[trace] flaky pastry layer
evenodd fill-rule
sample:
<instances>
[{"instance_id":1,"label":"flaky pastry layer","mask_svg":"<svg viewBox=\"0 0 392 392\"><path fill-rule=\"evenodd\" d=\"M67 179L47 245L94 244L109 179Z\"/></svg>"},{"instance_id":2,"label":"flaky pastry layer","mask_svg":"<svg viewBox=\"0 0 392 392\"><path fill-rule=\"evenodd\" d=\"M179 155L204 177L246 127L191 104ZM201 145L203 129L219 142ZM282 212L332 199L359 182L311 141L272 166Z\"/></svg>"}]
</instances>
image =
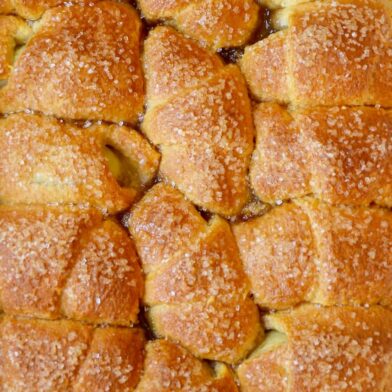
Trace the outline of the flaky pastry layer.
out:
<instances>
[{"instance_id":1,"label":"flaky pastry layer","mask_svg":"<svg viewBox=\"0 0 392 392\"><path fill-rule=\"evenodd\" d=\"M368 205L373 202L383 206L392 206L392 124L392 111L378 108L366 107L342 107L303 109L286 109L276 104L259 104L254 113L254 117L257 134L257 141L251 164L250 177L254 191L261 200L272 203L279 200L296 198L313 193L320 199L333 204L360 205Z\"/></svg>"},{"instance_id":2,"label":"flaky pastry layer","mask_svg":"<svg viewBox=\"0 0 392 392\"><path fill-rule=\"evenodd\" d=\"M134 124L143 110L144 96L144 85L139 52L141 23L136 11L129 5L116 2L104 1L92 6L74 5L70 7L57 7L46 11L41 20L34 25L34 33L14 63L5 87L0 90L0 113L9 113L29 109L62 118L72 119L103 120L115 122L126 121Z\"/></svg>"},{"instance_id":3,"label":"flaky pastry layer","mask_svg":"<svg viewBox=\"0 0 392 392\"><path fill-rule=\"evenodd\" d=\"M143 333L140 329L112 328L94 328L84 324L68 321L48 321L21 319L2 317L0 323L0 391L5 392L11 391L20 392L24 391L35 392L66 392L71 390L81 392L112 391L134 391L142 372L144 355L143 350L145 341Z\"/></svg>"},{"instance_id":4,"label":"flaky pastry layer","mask_svg":"<svg viewBox=\"0 0 392 392\"><path fill-rule=\"evenodd\" d=\"M139 309L139 301L142 296L144 283L136 251L125 230L112 220L104 220L96 210L65 207L14 207L0 206L0 307L6 314L24 315L42 318L70 318L100 324L129 325L136 322Z\"/></svg>"},{"instance_id":5,"label":"flaky pastry layer","mask_svg":"<svg viewBox=\"0 0 392 392\"><path fill-rule=\"evenodd\" d=\"M0 119L0 202L7 204L48 204L46 203L89 205L112 212L121 211L128 207L139 193L154 178L159 162L159 156L142 136L132 129L113 125L93 125L84 128L48 117L24 114L15 114Z\"/></svg>"},{"instance_id":6,"label":"flaky pastry layer","mask_svg":"<svg viewBox=\"0 0 392 392\"><path fill-rule=\"evenodd\" d=\"M313 199L303 199L277 208L259 218L247 222L234 225L233 229L256 302L263 307L283 309L305 302L320 303L326 305L357 304L382 304L388 306L392 305L392 214L389 210L377 208L331 206Z\"/></svg>"},{"instance_id":7,"label":"flaky pastry layer","mask_svg":"<svg viewBox=\"0 0 392 392\"><path fill-rule=\"evenodd\" d=\"M220 363L216 363L213 372L210 367L190 354L187 350L167 340L158 339L147 344L146 349L146 356L143 375L137 389L137 392L237 392L238 390L233 377L228 367Z\"/></svg>"},{"instance_id":8,"label":"flaky pastry layer","mask_svg":"<svg viewBox=\"0 0 392 392\"><path fill-rule=\"evenodd\" d=\"M296 106L341 105L379 105L392 108L392 7L389 1L371 0L325 0L296 5L299 1L293 0L293 6L277 11L273 17L274 26L280 31L246 48L241 63L242 70L255 97L264 101L277 101L281 103L290 103Z\"/></svg>"},{"instance_id":9,"label":"flaky pastry layer","mask_svg":"<svg viewBox=\"0 0 392 392\"><path fill-rule=\"evenodd\" d=\"M33 20L37 19L42 16L45 11L51 8L64 5L68 6L73 5L91 5L101 0L72 0L72 3L64 0L0 0L0 14L16 14L26 19Z\"/></svg>"},{"instance_id":10,"label":"flaky pastry layer","mask_svg":"<svg viewBox=\"0 0 392 392\"><path fill-rule=\"evenodd\" d=\"M158 27L151 32L145 43L144 62L147 85L147 111L142 124L142 130L153 143L159 146L162 156L160 171L163 177L177 186L191 201L205 209L225 215L232 215L238 213L248 199L247 174L250 157L253 146L253 128L250 103L243 78L238 68L234 65L224 66L218 56L200 47L193 41L184 37L171 28L165 27Z\"/></svg>"},{"instance_id":11,"label":"flaky pastry layer","mask_svg":"<svg viewBox=\"0 0 392 392\"><path fill-rule=\"evenodd\" d=\"M276 392L363 391L382 392L391 390L392 370L392 312L377 306L368 308L350 307L335 307L327 308L311 306L303 306L286 312L280 312L265 316L266 328L273 330L265 341L237 370L242 392Z\"/></svg>"},{"instance_id":12,"label":"flaky pastry layer","mask_svg":"<svg viewBox=\"0 0 392 392\"><path fill-rule=\"evenodd\" d=\"M216 49L226 47L240 46L246 43L258 25L259 16L258 15L259 9L255 0L173 0L169 1L151 0L138 0L142 13L151 21L155 21L163 19L174 25L179 30L189 36L197 40L203 45Z\"/></svg>"},{"instance_id":13,"label":"flaky pastry layer","mask_svg":"<svg viewBox=\"0 0 392 392\"><path fill-rule=\"evenodd\" d=\"M248 296L249 284L243 271L234 238L227 223L221 218L216 216L207 223L192 205L175 189L163 184L158 184L149 191L133 211L129 220L129 227L139 253L146 276L146 284L144 301L149 307L149 317L153 329L156 334L179 342L195 355L203 358L233 363L238 362L253 346L261 333L257 308Z\"/></svg>"}]
</instances>

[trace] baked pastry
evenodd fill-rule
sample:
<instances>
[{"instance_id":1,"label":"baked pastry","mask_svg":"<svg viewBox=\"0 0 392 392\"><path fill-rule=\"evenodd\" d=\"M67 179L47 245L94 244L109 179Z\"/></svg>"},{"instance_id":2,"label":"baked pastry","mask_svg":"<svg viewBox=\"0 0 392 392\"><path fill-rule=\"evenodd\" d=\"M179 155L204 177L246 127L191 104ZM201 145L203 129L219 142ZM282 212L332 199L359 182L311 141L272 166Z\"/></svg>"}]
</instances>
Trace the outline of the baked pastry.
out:
<instances>
[{"instance_id":1,"label":"baked pastry","mask_svg":"<svg viewBox=\"0 0 392 392\"><path fill-rule=\"evenodd\" d=\"M257 196L263 201L272 203L278 200L290 199L312 194L321 199L333 204L367 205L373 202L385 206L392 206L392 135L390 131L392 127L392 114L389 110L367 107L342 107L303 109L286 109L276 104L260 104L255 111L254 117L257 134L257 142L251 165L250 174L252 186Z\"/></svg>"},{"instance_id":2,"label":"baked pastry","mask_svg":"<svg viewBox=\"0 0 392 392\"><path fill-rule=\"evenodd\" d=\"M139 5L144 16L150 21L166 20L173 25L179 30L197 40L204 46L208 46L214 49L225 47L241 46L247 42L257 27L259 18L258 15L259 8L254 0L173 0L169 1L153 0L138 0Z\"/></svg>"},{"instance_id":3,"label":"baked pastry","mask_svg":"<svg viewBox=\"0 0 392 392\"><path fill-rule=\"evenodd\" d=\"M354 304L381 304L387 306L392 305L392 212L381 208L350 207L342 206L334 207L313 199L303 199L277 208L259 218L232 226L239 247L245 270L250 280L255 301L261 306L274 309L286 308L305 302L312 302L327 305Z\"/></svg>"},{"instance_id":4,"label":"baked pastry","mask_svg":"<svg viewBox=\"0 0 392 392\"><path fill-rule=\"evenodd\" d=\"M183 198L180 192L164 184L158 184L151 189L132 212L129 222L129 226L146 274L144 303L149 306L149 317L154 332L159 336L169 338L181 344L198 357L230 363L236 363L248 353L261 334L257 309L249 297L249 283L243 271L237 248L228 223L218 216L214 216L208 223L202 218L192 204Z\"/></svg>"},{"instance_id":5,"label":"baked pastry","mask_svg":"<svg viewBox=\"0 0 392 392\"><path fill-rule=\"evenodd\" d=\"M16 14L26 19L35 20L42 16L45 10L58 6L63 5L69 6L70 3L64 0L0 0L0 14ZM100 0L73 0L71 4L91 5L99 1Z\"/></svg>"},{"instance_id":6,"label":"baked pastry","mask_svg":"<svg viewBox=\"0 0 392 392\"><path fill-rule=\"evenodd\" d=\"M103 120L115 122L126 121L134 124L143 110L144 94L144 86L139 56L140 34L140 20L134 9L128 5L104 0L93 7L87 6L59 7L48 10L34 28L34 33L20 54L14 65L7 84L0 92L0 112L9 113L28 109L67 119Z\"/></svg>"},{"instance_id":7,"label":"baked pastry","mask_svg":"<svg viewBox=\"0 0 392 392\"><path fill-rule=\"evenodd\" d=\"M268 9L273 10L282 8L310 2L316 0L258 0L259 3L265 7L268 7Z\"/></svg>"},{"instance_id":8,"label":"baked pastry","mask_svg":"<svg viewBox=\"0 0 392 392\"><path fill-rule=\"evenodd\" d=\"M70 204L87 204L107 210L112 213L123 210L129 206L141 190L154 178L159 162L159 156L137 132L128 128L112 125L92 125L86 124L84 128L48 117L24 114L14 114L0 119L0 149L2 153L0 157L0 202L7 204L43 204L47 203Z\"/></svg>"},{"instance_id":9,"label":"baked pastry","mask_svg":"<svg viewBox=\"0 0 392 392\"><path fill-rule=\"evenodd\" d=\"M156 27L150 34L145 43L144 62L147 87L147 109L141 129L153 143L159 146L162 156L160 171L163 178L175 184L191 201L205 209L225 215L232 215L239 212L248 199L247 181L246 177L253 144L253 128L250 102L248 97L245 83L239 69L234 65L224 66L218 56L203 49L190 39L185 38L170 27Z\"/></svg>"},{"instance_id":10,"label":"baked pastry","mask_svg":"<svg viewBox=\"0 0 392 392\"><path fill-rule=\"evenodd\" d=\"M310 2L289 7L279 11L273 16L274 27L280 31L253 45L246 48L240 65L252 92L258 99L283 103L290 103L296 106L341 105L374 105L378 104L388 107L392 107L392 7L389 1L371 0L325 0ZM272 3L285 4L282 0Z\"/></svg>"},{"instance_id":11,"label":"baked pastry","mask_svg":"<svg viewBox=\"0 0 392 392\"><path fill-rule=\"evenodd\" d=\"M172 343L166 340L159 339L154 341L149 342L146 347L146 355L143 374L135 392L237 392L238 390L233 377L227 366L216 362L213 373L208 365L198 360L183 348Z\"/></svg>"},{"instance_id":12,"label":"baked pastry","mask_svg":"<svg viewBox=\"0 0 392 392\"><path fill-rule=\"evenodd\" d=\"M0 392L392 392L392 120L392 3L382 0L121 0L0 0Z\"/></svg>"},{"instance_id":13,"label":"baked pastry","mask_svg":"<svg viewBox=\"0 0 392 392\"><path fill-rule=\"evenodd\" d=\"M112 220L104 220L96 210L88 209L81 210L69 207L32 207L20 206L16 207L0 206L0 307L5 313L31 316L48 319L65 317L95 323L126 325L137 322L139 302L143 292L143 280L136 251L125 230Z\"/></svg>"},{"instance_id":14,"label":"baked pastry","mask_svg":"<svg viewBox=\"0 0 392 392\"><path fill-rule=\"evenodd\" d=\"M16 319L4 316L0 321L0 391L58 392L73 391L77 392L108 391L133 391L138 382L142 369L143 361L144 333L139 329L109 328L94 328L85 324L68 321L47 321Z\"/></svg>"},{"instance_id":15,"label":"baked pastry","mask_svg":"<svg viewBox=\"0 0 392 392\"><path fill-rule=\"evenodd\" d=\"M12 16L6 16L0 15L0 86L8 78L14 59L15 46L24 44L31 35L31 28L22 19Z\"/></svg>"},{"instance_id":16,"label":"baked pastry","mask_svg":"<svg viewBox=\"0 0 392 392\"><path fill-rule=\"evenodd\" d=\"M242 392L290 392L305 391L309 392L330 391L390 391L392 387L392 380L390 371L392 362L392 313L378 306L367 309L358 307L334 307L328 308L308 306L302 306L293 310L269 315L265 317L266 328L272 330L258 350L237 368Z\"/></svg>"}]
</instances>

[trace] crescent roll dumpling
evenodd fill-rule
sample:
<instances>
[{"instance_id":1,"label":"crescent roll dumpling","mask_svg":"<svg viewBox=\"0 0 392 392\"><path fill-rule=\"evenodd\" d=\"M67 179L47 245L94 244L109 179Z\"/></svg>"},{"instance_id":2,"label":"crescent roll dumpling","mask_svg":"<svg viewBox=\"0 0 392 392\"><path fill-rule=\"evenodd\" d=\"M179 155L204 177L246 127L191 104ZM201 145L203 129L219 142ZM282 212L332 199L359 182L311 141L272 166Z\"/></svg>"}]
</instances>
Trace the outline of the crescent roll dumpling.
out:
<instances>
[{"instance_id":1,"label":"crescent roll dumpling","mask_svg":"<svg viewBox=\"0 0 392 392\"><path fill-rule=\"evenodd\" d=\"M68 321L49 321L27 320L4 317L0 322L0 350L2 354L0 360L0 391L59 392L73 391L78 392L115 391L134 391L142 371L144 356L143 350L145 341L143 333L140 329L112 328L93 328L84 324Z\"/></svg>"},{"instance_id":2,"label":"crescent roll dumpling","mask_svg":"<svg viewBox=\"0 0 392 392\"><path fill-rule=\"evenodd\" d=\"M17 45L20 45L25 43L33 32L26 22L14 16L4 16L0 15L0 88L2 82L8 78L14 61L15 53L15 49Z\"/></svg>"},{"instance_id":3,"label":"crescent roll dumpling","mask_svg":"<svg viewBox=\"0 0 392 392\"><path fill-rule=\"evenodd\" d=\"M286 308L304 302L320 303L325 305L348 304L373 304L392 305L392 214L389 210L377 208L333 206L311 199L305 199L275 209L263 216L254 220L234 225L233 229L240 251L246 273L250 280L255 300L260 306L277 309Z\"/></svg>"},{"instance_id":4,"label":"crescent roll dumpling","mask_svg":"<svg viewBox=\"0 0 392 392\"><path fill-rule=\"evenodd\" d=\"M101 215L95 210L53 207L14 207L0 206L0 309L9 314L19 314L43 318L58 318L63 317L97 323L128 325L136 322L139 309L139 302L143 292L143 279L137 255L132 242L125 231L112 220L103 220Z\"/></svg>"},{"instance_id":5,"label":"crescent roll dumpling","mask_svg":"<svg viewBox=\"0 0 392 392\"><path fill-rule=\"evenodd\" d=\"M257 134L257 142L251 165L250 175L253 188L258 197L265 202L295 198L314 193L318 198L334 204L367 205L373 202L385 206L392 206L392 111L367 107L349 108L351 107L315 108L311 110L286 110L275 104L260 104L255 112L254 116Z\"/></svg>"},{"instance_id":6,"label":"crescent roll dumpling","mask_svg":"<svg viewBox=\"0 0 392 392\"><path fill-rule=\"evenodd\" d=\"M143 112L144 86L139 56L140 34L140 21L135 9L125 4L104 1L94 6L83 6L61 7L50 9L34 27L34 33L15 62L7 84L0 92L0 112L5 113L21 111L28 109L63 118L72 119L104 120L115 122L125 121L135 124L139 114Z\"/></svg>"},{"instance_id":7,"label":"crescent roll dumpling","mask_svg":"<svg viewBox=\"0 0 392 392\"><path fill-rule=\"evenodd\" d=\"M230 215L238 213L248 199L247 173L250 157L253 147L253 126L250 102L248 97L245 83L239 70L235 65L224 66L218 56L203 49L171 28L159 27L152 31L146 41L144 57L147 83L147 111L141 128L153 143L159 146L162 154L160 170L163 177L174 184L194 203L215 213Z\"/></svg>"},{"instance_id":8,"label":"crescent roll dumpling","mask_svg":"<svg viewBox=\"0 0 392 392\"><path fill-rule=\"evenodd\" d=\"M328 308L309 306L302 306L291 311L275 313L265 317L266 327L271 331L263 343L238 369L241 391L246 392L282 392L359 391L384 392L392 390L392 312L377 306L367 309L356 307L334 307Z\"/></svg>"},{"instance_id":9,"label":"crescent roll dumpling","mask_svg":"<svg viewBox=\"0 0 392 392\"><path fill-rule=\"evenodd\" d=\"M113 212L123 210L131 204L135 197L153 178L159 164L159 156L142 136L132 129L118 126L98 125L82 128L51 118L25 114L15 114L0 119L0 202L7 204L44 204L48 203L69 204L87 204Z\"/></svg>"},{"instance_id":10,"label":"crescent roll dumpling","mask_svg":"<svg viewBox=\"0 0 392 392\"><path fill-rule=\"evenodd\" d=\"M323 0L289 7L275 13L273 19L275 27L280 31L257 43L246 48L241 64L242 70L254 95L261 100L290 103L296 106L339 105L373 105L378 104L388 107L392 107L392 7L389 1L375 0Z\"/></svg>"},{"instance_id":11,"label":"crescent roll dumpling","mask_svg":"<svg viewBox=\"0 0 392 392\"><path fill-rule=\"evenodd\" d=\"M160 184L153 187L136 206L131 215L129 224L146 276L144 302L150 307L149 316L153 330L159 336L168 338L180 343L196 356L208 359L234 363L243 358L252 347L261 332L257 308L248 295L249 290L248 282L243 270L234 238L226 221L216 215L207 223L192 205L181 196L180 192L164 184Z\"/></svg>"},{"instance_id":12,"label":"crescent roll dumpling","mask_svg":"<svg viewBox=\"0 0 392 392\"><path fill-rule=\"evenodd\" d=\"M0 14L16 14L26 19L34 20L39 18L43 14L45 10L58 6L63 5L69 6L77 4L84 5L91 5L98 2L100 0L72 0L72 3L68 2L65 0L0 0Z\"/></svg>"},{"instance_id":13,"label":"crescent roll dumpling","mask_svg":"<svg viewBox=\"0 0 392 392\"><path fill-rule=\"evenodd\" d=\"M316 0L258 0L259 4L260 4L271 9L277 9L296 5L311 2Z\"/></svg>"},{"instance_id":14,"label":"crescent roll dumpling","mask_svg":"<svg viewBox=\"0 0 392 392\"><path fill-rule=\"evenodd\" d=\"M169 341L158 339L147 344L143 375L136 392L232 392L238 392L233 376L225 365L219 363L215 364L213 371L209 366L196 358L183 348Z\"/></svg>"},{"instance_id":15,"label":"crescent roll dumpling","mask_svg":"<svg viewBox=\"0 0 392 392\"><path fill-rule=\"evenodd\" d=\"M139 5L144 16L150 21L167 20L182 32L197 40L204 46L208 46L214 49L244 45L251 37L258 24L258 16L259 8L254 0L173 0L169 1L153 0L138 0Z\"/></svg>"}]
</instances>

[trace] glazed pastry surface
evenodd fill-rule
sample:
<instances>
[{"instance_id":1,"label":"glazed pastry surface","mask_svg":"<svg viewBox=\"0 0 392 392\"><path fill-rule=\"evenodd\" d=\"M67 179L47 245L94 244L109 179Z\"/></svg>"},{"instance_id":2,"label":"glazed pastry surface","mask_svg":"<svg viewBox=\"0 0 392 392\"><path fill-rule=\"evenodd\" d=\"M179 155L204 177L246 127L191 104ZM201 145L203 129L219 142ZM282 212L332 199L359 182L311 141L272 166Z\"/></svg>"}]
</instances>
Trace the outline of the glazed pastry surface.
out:
<instances>
[{"instance_id":1,"label":"glazed pastry surface","mask_svg":"<svg viewBox=\"0 0 392 392\"><path fill-rule=\"evenodd\" d=\"M139 192L153 179L159 163L159 156L137 132L129 128L112 125L94 125L84 128L48 117L24 114L15 114L0 119L0 149L3 153L0 157L0 201L5 204L46 204L46 203L91 205L112 213L126 209L132 203ZM117 158L111 149L116 150L121 158ZM124 173L121 173L121 166L124 166ZM115 161L111 166L110 158Z\"/></svg>"},{"instance_id":2,"label":"glazed pastry surface","mask_svg":"<svg viewBox=\"0 0 392 392\"><path fill-rule=\"evenodd\" d=\"M91 209L79 209L68 207L14 207L0 206L0 307L6 314L25 315L48 319L65 317L95 323L126 325L136 323L139 309L139 301L143 292L143 279L136 251L125 230L112 220L104 220L100 213Z\"/></svg>"},{"instance_id":3,"label":"glazed pastry surface","mask_svg":"<svg viewBox=\"0 0 392 392\"><path fill-rule=\"evenodd\" d=\"M392 392L392 1L383 0L0 0L0 392Z\"/></svg>"},{"instance_id":4,"label":"glazed pastry surface","mask_svg":"<svg viewBox=\"0 0 392 392\"><path fill-rule=\"evenodd\" d=\"M29 20L33 20L37 19L43 15L44 11L57 6L69 5L70 3L66 1L62 0L0 0L0 14L16 14L20 16ZM73 0L71 4L90 5L98 2L100 0Z\"/></svg>"},{"instance_id":5,"label":"glazed pastry surface","mask_svg":"<svg viewBox=\"0 0 392 392\"><path fill-rule=\"evenodd\" d=\"M0 321L0 350L2 354L0 361L0 391L62 392L71 391L133 391L137 384L141 373L144 356L143 350L145 339L141 329L105 328L93 327L83 324L70 321L49 321L20 319L9 317L2 317Z\"/></svg>"},{"instance_id":6,"label":"glazed pastry surface","mask_svg":"<svg viewBox=\"0 0 392 392\"><path fill-rule=\"evenodd\" d=\"M168 1L154 0L138 0L142 12L145 17L151 21L162 20L166 20L180 31L199 41L204 46L208 46L214 49L225 47L239 46L245 44L257 27L259 16L259 9L255 0L172 0Z\"/></svg>"},{"instance_id":7,"label":"glazed pastry surface","mask_svg":"<svg viewBox=\"0 0 392 392\"><path fill-rule=\"evenodd\" d=\"M144 85L139 54L140 38L140 20L134 9L128 5L109 1L100 2L93 7L86 6L59 7L48 10L34 26L34 33L16 60L9 76L7 84L0 92L0 112L5 113L23 111L28 109L67 119L121 121L135 123L143 110L144 94Z\"/></svg>"},{"instance_id":8,"label":"glazed pastry surface","mask_svg":"<svg viewBox=\"0 0 392 392\"><path fill-rule=\"evenodd\" d=\"M373 105L392 106L392 26L391 21L392 7L389 1L373 0L322 0L296 5L297 1L293 1L294 5L276 12L272 18L275 28L279 31L253 45L248 46L240 63L243 72L255 97L261 100L292 104L296 106ZM273 3L291 4L292 2L277 2Z\"/></svg>"},{"instance_id":9,"label":"glazed pastry surface","mask_svg":"<svg viewBox=\"0 0 392 392\"><path fill-rule=\"evenodd\" d=\"M276 104L259 104L254 113L254 117L257 135L256 147L253 155L250 172L251 184L257 196L266 202L296 198L311 194L332 204L357 205L367 205L374 203L383 206L392 207L392 135L390 131L392 124L392 116L391 111L379 108L363 107L346 107L318 108L299 110L291 109L287 110Z\"/></svg>"},{"instance_id":10,"label":"glazed pastry surface","mask_svg":"<svg viewBox=\"0 0 392 392\"><path fill-rule=\"evenodd\" d=\"M273 331L260 348L239 367L238 372L241 387L243 392L342 391L388 391L391 385L390 372L392 352L392 312L377 306L368 308L350 307L334 307L328 308L309 306L302 306L297 309L265 316L266 327Z\"/></svg>"},{"instance_id":11,"label":"glazed pastry surface","mask_svg":"<svg viewBox=\"0 0 392 392\"><path fill-rule=\"evenodd\" d=\"M250 102L248 97L245 83L239 69L233 65L224 66L218 56L198 46L194 41L185 38L170 27L158 27L151 32L145 43L144 64L147 83L147 111L142 124L142 130L153 143L159 146L162 156L160 171L163 177L174 184L193 202L203 208L224 215L233 215L239 212L248 198L247 174L251 152L253 147L253 127Z\"/></svg>"},{"instance_id":12,"label":"glazed pastry surface","mask_svg":"<svg viewBox=\"0 0 392 392\"><path fill-rule=\"evenodd\" d=\"M158 339L147 344L146 351L146 357L144 365L144 372L140 382L136 390L138 392L178 392L182 391L191 392L238 392L233 376L227 366L222 364L216 364L213 371L204 363L198 360L185 349L166 340Z\"/></svg>"},{"instance_id":13,"label":"glazed pastry surface","mask_svg":"<svg viewBox=\"0 0 392 392\"><path fill-rule=\"evenodd\" d=\"M256 301L260 306L275 309L287 308L305 302L311 302L327 305L339 305L350 304L355 305L382 304L389 307L392 302L392 260L391 256L392 240L392 214L389 210L377 208L333 206L309 198L297 200L292 204L286 204L273 210L262 217L232 226L236 237L246 272L252 285L252 292Z\"/></svg>"},{"instance_id":14,"label":"glazed pastry surface","mask_svg":"<svg viewBox=\"0 0 392 392\"><path fill-rule=\"evenodd\" d=\"M167 185L159 184L152 188L132 212L129 222L130 230L136 245L146 277L146 284L144 301L149 307L149 317L153 329L156 334L179 342L195 355L203 358L231 363L236 363L248 353L261 333L257 309L249 297L249 283L243 271L235 241L227 222L216 215L207 223L192 205L176 190Z\"/></svg>"},{"instance_id":15,"label":"glazed pastry surface","mask_svg":"<svg viewBox=\"0 0 392 392\"><path fill-rule=\"evenodd\" d=\"M8 78L10 74L14 60L14 55L15 47L18 45L24 44L30 36L32 32L29 26L22 19L12 16L8 16L0 15L0 83Z\"/></svg>"}]
</instances>

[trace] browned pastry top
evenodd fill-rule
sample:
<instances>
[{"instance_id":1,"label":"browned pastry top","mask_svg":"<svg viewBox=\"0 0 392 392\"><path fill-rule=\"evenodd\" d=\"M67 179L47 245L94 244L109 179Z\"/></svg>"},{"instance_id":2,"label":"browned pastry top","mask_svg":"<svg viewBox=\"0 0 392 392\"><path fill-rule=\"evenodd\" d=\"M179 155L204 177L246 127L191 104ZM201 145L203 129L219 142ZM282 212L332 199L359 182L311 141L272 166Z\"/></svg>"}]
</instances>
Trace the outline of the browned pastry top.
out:
<instances>
[{"instance_id":1,"label":"browned pastry top","mask_svg":"<svg viewBox=\"0 0 392 392\"><path fill-rule=\"evenodd\" d=\"M0 0L0 13L5 14L11 14L11 13L19 15L24 18L32 20L38 19L44 12L46 10L57 6L74 4L87 5L91 5L98 2L100 0L72 0L72 3L65 0Z\"/></svg>"},{"instance_id":2,"label":"browned pastry top","mask_svg":"<svg viewBox=\"0 0 392 392\"><path fill-rule=\"evenodd\" d=\"M95 391L118 391L129 392L133 391L139 380L143 365L143 357L144 337L143 332L139 329L97 328L69 321L48 321L16 319L4 316L0 321L0 392L7 392L11 391L20 392L24 391L35 392L66 392L71 390L76 392Z\"/></svg>"},{"instance_id":3,"label":"browned pastry top","mask_svg":"<svg viewBox=\"0 0 392 392\"><path fill-rule=\"evenodd\" d=\"M277 11L273 19L276 28L282 30L255 44L247 47L241 65L252 92L258 99L288 103L298 106L335 105L381 105L392 108L392 7L389 1L371 0L325 0L309 2Z\"/></svg>"},{"instance_id":4,"label":"browned pastry top","mask_svg":"<svg viewBox=\"0 0 392 392\"><path fill-rule=\"evenodd\" d=\"M265 316L266 328L273 330L262 346L240 365L238 371L242 392L289 392L306 391L310 392L329 391L357 391L370 392L391 390L390 370L392 361L392 313L380 307L361 308L357 307L334 307L328 308L309 306L303 306L292 310Z\"/></svg>"},{"instance_id":5,"label":"browned pastry top","mask_svg":"<svg viewBox=\"0 0 392 392\"><path fill-rule=\"evenodd\" d=\"M32 32L29 26L25 22L18 18L13 16L6 16L0 15L0 83L9 77L14 59L14 52L16 45L25 43L31 34Z\"/></svg>"},{"instance_id":6,"label":"browned pastry top","mask_svg":"<svg viewBox=\"0 0 392 392\"><path fill-rule=\"evenodd\" d=\"M216 364L213 375L210 368L204 363L198 360L183 348L172 343L166 340L155 340L147 344L146 351L146 357L144 365L144 372L136 391L139 392L238 392L234 379L225 365L221 364Z\"/></svg>"},{"instance_id":7,"label":"browned pastry top","mask_svg":"<svg viewBox=\"0 0 392 392\"><path fill-rule=\"evenodd\" d=\"M113 221L109 220L104 221L98 212L90 209L84 210L68 207L14 207L0 206L0 307L6 314L19 314L43 318L56 318L65 317L87 321L91 323L102 323L126 325L137 322L139 302L143 292L143 281L138 259L132 243L123 229Z\"/></svg>"},{"instance_id":8,"label":"browned pastry top","mask_svg":"<svg viewBox=\"0 0 392 392\"><path fill-rule=\"evenodd\" d=\"M153 330L160 336L167 337L181 343L195 355L204 358L232 363L238 362L252 348L260 333L257 309L248 296L249 284L244 274L236 245L228 224L222 218L215 216L207 223L190 203L176 190L164 184L158 184L151 189L132 212L129 222L130 229L142 262L146 277L145 303L150 306L149 317Z\"/></svg>"},{"instance_id":9,"label":"browned pastry top","mask_svg":"<svg viewBox=\"0 0 392 392\"><path fill-rule=\"evenodd\" d=\"M373 202L385 206L392 206L392 111L378 108L364 107L338 107L326 108L320 107L306 110L286 109L276 104L260 104L255 111L254 116L257 133L257 142L251 165L251 182L257 196L262 200L268 202L294 198L312 194L321 199L333 204L368 205Z\"/></svg>"},{"instance_id":10,"label":"browned pastry top","mask_svg":"<svg viewBox=\"0 0 392 392\"><path fill-rule=\"evenodd\" d=\"M392 1L386 0L0 0L0 392L392 392L392 82ZM150 336L147 344L142 329Z\"/></svg>"},{"instance_id":11,"label":"browned pastry top","mask_svg":"<svg viewBox=\"0 0 392 392\"><path fill-rule=\"evenodd\" d=\"M171 0L167 1L155 0L138 0L142 13L150 20L154 21L162 19L167 20L179 30L197 40L204 46L208 46L214 49L225 47L239 46L245 44L256 28L259 20L258 13L259 9L255 0Z\"/></svg>"},{"instance_id":12,"label":"browned pastry top","mask_svg":"<svg viewBox=\"0 0 392 392\"><path fill-rule=\"evenodd\" d=\"M143 110L144 94L144 86L140 63L139 45L140 35L140 20L134 9L126 4L105 1L93 6L83 6L61 7L50 9L34 27L34 33L16 60L6 86L0 92L0 112L7 113L29 109L63 118L78 119L103 120L116 122L125 121L134 123Z\"/></svg>"},{"instance_id":13,"label":"browned pastry top","mask_svg":"<svg viewBox=\"0 0 392 392\"><path fill-rule=\"evenodd\" d=\"M184 37L171 28L165 27L156 27L150 34L145 43L144 62L147 85L147 111L142 124L142 130L153 143L159 145L162 155L160 170L165 179L175 184L191 201L205 209L224 215L232 215L238 213L248 199L247 172L253 144L253 127L250 103L243 78L238 68L234 65L224 66L217 56L200 47L193 41Z\"/></svg>"},{"instance_id":14,"label":"browned pastry top","mask_svg":"<svg viewBox=\"0 0 392 392\"><path fill-rule=\"evenodd\" d=\"M250 280L256 302L263 307L274 308L287 308L307 301L326 305L359 304L365 305L374 304L392 305L392 213L387 209L342 206L334 207L313 199L304 199L274 209L262 217L243 223L235 224L233 228L244 264L245 270Z\"/></svg>"},{"instance_id":15,"label":"browned pastry top","mask_svg":"<svg viewBox=\"0 0 392 392\"><path fill-rule=\"evenodd\" d=\"M15 114L0 119L0 189L0 202L7 204L44 204L48 203L90 205L112 212L123 210L129 206L143 187L151 181L157 169L159 156L137 132L126 127L102 125L94 125L83 128L48 117L24 114ZM124 176L111 169L110 162L107 158L105 146L109 146L120 154L120 164L128 168Z\"/></svg>"}]
</instances>

